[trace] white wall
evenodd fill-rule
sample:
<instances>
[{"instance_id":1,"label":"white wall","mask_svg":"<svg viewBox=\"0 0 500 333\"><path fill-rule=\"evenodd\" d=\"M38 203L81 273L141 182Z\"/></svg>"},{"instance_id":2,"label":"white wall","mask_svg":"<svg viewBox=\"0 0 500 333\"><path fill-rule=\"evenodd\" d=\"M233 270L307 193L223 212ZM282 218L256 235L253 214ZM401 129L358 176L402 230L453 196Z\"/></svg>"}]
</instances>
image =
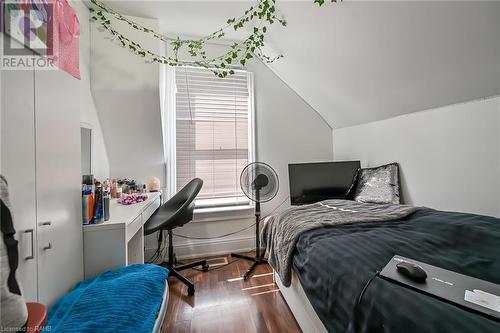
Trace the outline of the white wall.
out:
<instances>
[{"instance_id":1,"label":"white wall","mask_svg":"<svg viewBox=\"0 0 500 333\"><path fill-rule=\"evenodd\" d=\"M260 61L252 61L247 69L254 72L255 88L255 96L257 160L268 163L277 171L280 182L280 189L278 195L270 202L263 205L264 214L272 210L289 196L288 163L324 161L331 161L333 157L331 140L332 136L331 129L315 110L305 103L299 95L282 81L276 74ZM289 199L285 202L289 204Z\"/></svg>"},{"instance_id":2,"label":"white wall","mask_svg":"<svg viewBox=\"0 0 500 333\"><path fill-rule=\"evenodd\" d=\"M272 68L324 117L334 129L391 118L397 116L500 94L500 1L345 1L332 4L328 1L321 8L307 1L285 1L277 4L288 23L286 28L271 27L266 46L284 53L285 57L271 64ZM307 36L298 42L296 36Z\"/></svg>"},{"instance_id":3,"label":"white wall","mask_svg":"<svg viewBox=\"0 0 500 333\"><path fill-rule=\"evenodd\" d=\"M98 24L94 23L91 26L91 85L99 118L101 122L109 159L111 178L131 178L145 184L151 176L159 178L164 185L163 164L164 159L162 141L159 93L159 64L147 64L144 60L111 41L109 33L98 31ZM139 40L144 47L158 51L160 45L157 39L144 38L144 34L140 33L126 25L117 23L118 28L129 37ZM133 18L137 21L154 28L157 24L156 20Z\"/></svg>"},{"instance_id":4,"label":"white wall","mask_svg":"<svg viewBox=\"0 0 500 333\"><path fill-rule=\"evenodd\" d=\"M90 15L89 10L82 1L72 1L71 5L77 11L80 22L80 71L81 75L80 88L80 120L83 125L92 128L93 137L92 138L92 167L93 173L96 178L101 180L109 177L110 169L106 148L100 122L98 116L91 90L90 81L90 24L89 19Z\"/></svg>"},{"instance_id":5,"label":"white wall","mask_svg":"<svg viewBox=\"0 0 500 333\"><path fill-rule=\"evenodd\" d=\"M320 7L311 0L277 1L277 12L287 20L286 28L275 24L267 30L265 50L270 55L284 54L284 57L269 66L282 78L335 128L339 128L391 118L395 116L500 94L500 1L345 1L334 3L327 1ZM113 8L137 16L158 18L165 31L195 36L213 31L229 18L241 16L256 1L127 1L113 0ZM226 39L241 40L247 37L252 25L245 29L226 29Z\"/></svg>"},{"instance_id":6,"label":"white wall","mask_svg":"<svg viewBox=\"0 0 500 333\"><path fill-rule=\"evenodd\" d=\"M376 122L334 130L334 159L339 160L360 159L363 166L374 166L395 161L400 163L403 196L406 203L419 206L426 206L443 210L450 210L500 216L500 96L420 112Z\"/></svg>"}]
</instances>

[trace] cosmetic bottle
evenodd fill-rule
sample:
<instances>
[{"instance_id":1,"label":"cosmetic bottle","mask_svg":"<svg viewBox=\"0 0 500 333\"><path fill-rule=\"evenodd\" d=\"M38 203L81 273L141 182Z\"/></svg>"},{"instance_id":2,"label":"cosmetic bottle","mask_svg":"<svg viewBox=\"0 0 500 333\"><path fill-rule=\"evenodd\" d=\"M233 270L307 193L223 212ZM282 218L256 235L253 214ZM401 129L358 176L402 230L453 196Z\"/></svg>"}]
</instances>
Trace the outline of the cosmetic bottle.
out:
<instances>
[{"instance_id":1,"label":"cosmetic bottle","mask_svg":"<svg viewBox=\"0 0 500 333\"><path fill-rule=\"evenodd\" d=\"M129 187L128 185L124 183L121 188L122 188L122 193L127 194L129 194Z\"/></svg>"},{"instance_id":2,"label":"cosmetic bottle","mask_svg":"<svg viewBox=\"0 0 500 333\"><path fill-rule=\"evenodd\" d=\"M106 191L103 196L103 200L104 216L104 221L108 221L110 216L110 196L109 192Z\"/></svg>"},{"instance_id":3,"label":"cosmetic bottle","mask_svg":"<svg viewBox=\"0 0 500 333\"><path fill-rule=\"evenodd\" d=\"M89 214L89 201L90 195L87 190L85 185L83 185L82 188L82 223L85 225L90 223Z\"/></svg>"},{"instance_id":4,"label":"cosmetic bottle","mask_svg":"<svg viewBox=\"0 0 500 333\"><path fill-rule=\"evenodd\" d=\"M95 204L94 206L95 210L94 219L94 223L100 223L104 222L104 209L103 194L103 190L102 186L97 186L95 192Z\"/></svg>"},{"instance_id":5,"label":"cosmetic bottle","mask_svg":"<svg viewBox=\"0 0 500 333\"><path fill-rule=\"evenodd\" d=\"M110 192L111 182L109 178L106 178L106 179L103 184L103 190L104 192L108 192L108 193Z\"/></svg>"},{"instance_id":6,"label":"cosmetic bottle","mask_svg":"<svg viewBox=\"0 0 500 333\"><path fill-rule=\"evenodd\" d=\"M94 215L95 209L94 211L95 200L94 189L92 185L88 185L87 187L88 193L89 191L88 197L89 195L88 202L88 216L89 224L93 224L94 222Z\"/></svg>"},{"instance_id":7,"label":"cosmetic bottle","mask_svg":"<svg viewBox=\"0 0 500 333\"><path fill-rule=\"evenodd\" d=\"M113 179L111 185L111 198L117 198L117 193L118 183L116 179Z\"/></svg>"}]
</instances>

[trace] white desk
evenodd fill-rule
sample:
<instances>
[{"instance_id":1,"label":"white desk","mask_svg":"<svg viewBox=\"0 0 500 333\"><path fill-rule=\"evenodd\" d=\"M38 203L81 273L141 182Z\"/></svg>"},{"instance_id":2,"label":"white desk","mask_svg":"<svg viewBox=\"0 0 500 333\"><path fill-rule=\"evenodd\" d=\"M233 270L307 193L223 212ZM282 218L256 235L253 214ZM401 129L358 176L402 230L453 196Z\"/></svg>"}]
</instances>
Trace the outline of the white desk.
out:
<instances>
[{"instance_id":1,"label":"white desk","mask_svg":"<svg viewBox=\"0 0 500 333\"><path fill-rule=\"evenodd\" d=\"M85 278L91 277L103 272L135 263L144 263L144 236L143 225L156 210L160 205L160 192L148 193L148 198L146 201L126 206L117 203L116 199L111 200L110 209L110 219L104 223L88 225L83 225L84 243L84 268Z\"/></svg>"}]
</instances>

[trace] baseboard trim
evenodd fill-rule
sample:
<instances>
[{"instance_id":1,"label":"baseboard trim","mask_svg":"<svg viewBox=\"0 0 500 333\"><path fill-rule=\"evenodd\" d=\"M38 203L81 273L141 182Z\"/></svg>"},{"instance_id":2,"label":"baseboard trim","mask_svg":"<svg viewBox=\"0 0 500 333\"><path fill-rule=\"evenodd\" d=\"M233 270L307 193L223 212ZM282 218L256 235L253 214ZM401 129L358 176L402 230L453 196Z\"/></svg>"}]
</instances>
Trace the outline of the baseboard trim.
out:
<instances>
[{"instance_id":1,"label":"baseboard trim","mask_svg":"<svg viewBox=\"0 0 500 333\"><path fill-rule=\"evenodd\" d=\"M189 242L181 243L174 243L174 247L177 259L187 259L206 256L213 256L227 254L233 252L246 252L254 249L255 243L255 236L250 236L248 237L243 237L227 239L203 240L204 241L197 240L193 240ZM151 258L157 248L145 248L145 259Z\"/></svg>"}]
</instances>

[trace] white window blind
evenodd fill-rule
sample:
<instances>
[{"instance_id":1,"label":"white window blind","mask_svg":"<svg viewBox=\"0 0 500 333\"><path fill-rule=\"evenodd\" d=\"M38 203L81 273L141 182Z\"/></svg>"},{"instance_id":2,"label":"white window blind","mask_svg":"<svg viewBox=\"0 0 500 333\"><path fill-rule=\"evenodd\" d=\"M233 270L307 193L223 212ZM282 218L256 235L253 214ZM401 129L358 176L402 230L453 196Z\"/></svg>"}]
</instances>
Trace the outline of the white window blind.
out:
<instances>
[{"instance_id":1,"label":"white window blind","mask_svg":"<svg viewBox=\"0 0 500 333\"><path fill-rule=\"evenodd\" d=\"M238 71L233 75L222 79L217 77L209 70L203 68L185 67L177 67L175 72L177 90L176 97L176 182L178 191L192 179L196 177L200 178L205 182L196 202L197 207L224 206L244 204L249 202L241 191L239 181L241 171L248 164L250 154L249 149L251 140L249 127L249 85L246 71Z\"/></svg>"}]
</instances>

